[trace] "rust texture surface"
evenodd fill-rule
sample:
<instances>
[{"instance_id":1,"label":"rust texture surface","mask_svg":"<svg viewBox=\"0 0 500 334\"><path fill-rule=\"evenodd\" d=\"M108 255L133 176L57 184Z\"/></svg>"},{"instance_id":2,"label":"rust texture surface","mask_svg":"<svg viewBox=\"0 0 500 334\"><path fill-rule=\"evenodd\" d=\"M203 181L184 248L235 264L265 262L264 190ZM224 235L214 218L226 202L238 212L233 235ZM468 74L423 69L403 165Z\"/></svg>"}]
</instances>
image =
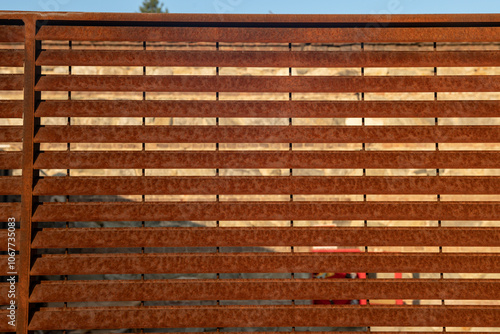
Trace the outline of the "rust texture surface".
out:
<instances>
[{"instance_id":1,"label":"rust texture surface","mask_svg":"<svg viewBox=\"0 0 500 334\"><path fill-rule=\"evenodd\" d=\"M0 303L0 332L45 333L249 332L368 333L417 332L491 333L500 330L500 85L500 14L454 15L225 15L0 12L0 199ZM9 275L16 276L16 298L10 298ZM15 251L15 274L6 267L10 251ZM16 237L9 240L8 219L16 220ZM15 326L8 322L12 300L16 303Z\"/></svg>"}]
</instances>

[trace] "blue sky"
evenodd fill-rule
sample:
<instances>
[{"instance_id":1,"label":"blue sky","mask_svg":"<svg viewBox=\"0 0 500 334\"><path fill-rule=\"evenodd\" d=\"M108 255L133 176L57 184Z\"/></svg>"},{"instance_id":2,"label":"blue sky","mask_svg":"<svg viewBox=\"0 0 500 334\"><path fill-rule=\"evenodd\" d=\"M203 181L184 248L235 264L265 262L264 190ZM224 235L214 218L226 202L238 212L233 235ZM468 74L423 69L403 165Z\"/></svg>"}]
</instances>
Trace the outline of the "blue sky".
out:
<instances>
[{"instance_id":1,"label":"blue sky","mask_svg":"<svg viewBox=\"0 0 500 334\"><path fill-rule=\"evenodd\" d=\"M500 0L329 0L199 0L162 0L172 13L255 13L266 14L271 12L277 14L408 14L431 13L500 13ZM142 0L0 0L0 10L61 11L114 12L137 12Z\"/></svg>"}]
</instances>

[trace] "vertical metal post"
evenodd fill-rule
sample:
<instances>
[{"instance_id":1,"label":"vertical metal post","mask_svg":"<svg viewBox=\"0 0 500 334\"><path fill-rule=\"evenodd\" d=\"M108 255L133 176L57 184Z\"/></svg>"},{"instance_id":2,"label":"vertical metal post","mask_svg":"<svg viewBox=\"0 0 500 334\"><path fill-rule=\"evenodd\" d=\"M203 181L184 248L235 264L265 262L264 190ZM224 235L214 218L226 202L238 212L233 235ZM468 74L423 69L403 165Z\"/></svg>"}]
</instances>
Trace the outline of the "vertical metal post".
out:
<instances>
[{"instance_id":1,"label":"vertical metal post","mask_svg":"<svg viewBox=\"0 0 500 334\"><path fill-rule=\"evenodd\" d=\"M22 181L22 192L20 238L20 248L19 285L18 304L17 333L28 333L28 329L30 312L29 295L31 282L30 271L32 256L31 256L32 224L32 214L34 207L34 200L32 194L33 185L39 173L33 169L35 154L39 149L39 145L35 145L33 140L35 129L38 125L34 115L37 100L39 100L39 93L35 92L36 77L40 74L38 69L35 64L37 48L37 42L35 41L36 29L36 19L32 16L26 16L24 20L25 26L25 59L24 82L24 97L23 142Z\"/></svg>"},{"instance_id":2,"label":"vertical metal post","mask_svg":"<svg viewBox=\"0 0 500 334\"><path fill-rule=\"evenodd\" d=\"M290 185L292 182L293 172L293 168L289 168ZM293 118L289 116L289 127L293 127ZM289 150L291 154L293 150L293 144L291 141L289 144ZM292 92L289 92L289 103L291 103L293 96L292 97ZM289 52L293 52L292 45L292 43L289 43L288 48L289 46ZM294 222L292 219L290 222L290 228L293 229L294 227ZM291 246L291 250L292 256L295 252L294 245ZM289 75L291 78L292 74L292 67L289 67ZM291 280L295 279L295 273L291 272ZM292 306L296 306L295 299L292 299L291 302ZM291 193L290 196L290 202L293 202L293 193ZM292 332L296 332L296 328L294 325L292 328Z\"/></svg>"},{"instance_id":3,"label":"vertical metal post","mask_svg":"<svg viewBox=\"0 0 500 334\"><path fill-rule=\"evenodd\" d=\"M142 52L145 53L147 48L146 41L142 41ZM142 103L145 103L146 99L146 91L142 91ZM146 123L146 118L142 116L142 123L143 129L145 129ZM146 66L143 66L142 70L142 74L144 77L147 73L146 72ZM144 192L141 196L141 201L144 205L145 201L145 196ZM144 283L145 278L145 274L141 272L141 282ZM142 153L145 153L145 143L142 143L141 148ZM144 167L141 171L141 177L144 178L145 176L145 171ZM144 307L145 302L146 301L142 300L140 302L140 307ZM141 221L141 227L145 229L145 221ZM141 254L145 254L145 247L141 247ZM145 328L141 328L139 333L144 333Z\"/></svg>"},{"instance_id":4,"label":"vertical metal post","mask_svg":"<svg viewBox=\"0 0 500 334\"><path fill-rule=\"evenodd\" d=\"M216 201L218 205L220 202L220 195L218 190L217 192L216 197ZM220 170L221 169L217 168L216 169L215 177L218 178L220 175ZM216 68L216 76L219 77L220 73L220 68L218 65ZM216 41L216 52L220 51L220 43ZM219 142L218 141L216 145L215 149L218 154L220 148ZM220 101L220 92L216 92L216 101ZM218 129L219 125L219 117L216 117L216 126ZM218 219L216 222L216 228L218 229L220 226L220 222ZM220 248L218 245L216 248L216 253L219 254L220 252ZM220 299L216 300L216 306L220 306ZM220 278L220 273L216 273L216 279L219 280ZM221 329L221 327L217 327L215 332L219 333Z\"/></svg>"}]
</instances>

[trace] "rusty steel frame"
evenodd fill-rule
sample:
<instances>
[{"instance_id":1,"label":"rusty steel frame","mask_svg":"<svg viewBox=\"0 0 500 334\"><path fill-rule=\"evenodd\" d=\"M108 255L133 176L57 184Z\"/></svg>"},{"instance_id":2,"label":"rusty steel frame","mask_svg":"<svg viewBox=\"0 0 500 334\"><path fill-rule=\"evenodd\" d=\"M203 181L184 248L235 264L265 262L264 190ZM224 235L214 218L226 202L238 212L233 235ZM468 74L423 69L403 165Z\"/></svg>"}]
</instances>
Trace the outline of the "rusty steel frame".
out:
<instances>
[{"instance_id":1,"label":"rusty steel frame","mask_svg":"<svg viewBox=\"0 0 500 334\"><path fill-rule=\"evenodd\" d=\"M369 272L500 273L500 259L495 253L313 253L115 254L62 254L36 255L39 249L103 248L190 247L245 247L357 245L368 246L500 247L499 227L344 227L172 228L118 228L99 229L37 228L40 222L148 220L355 220L500 220L499 201L409 202L219 202L219 195L357 194L441 194L498 195L500 186L499 176L355 177L228 177L217 175L222 168L458 168L499 168L500 151L326 152L271 151L267 152L204 151L176 152L41 152L41 143L297 143L499 143L499 126L364 126L364 118L459 117L499 117L500 101L364 101L320 101L293 101L292 92L499 92L500 76L416 76L300 77L291 75L291 67L433 67L500 66L499 51L357 51L335 52L315 51L291 52L292 43L337 43L500 42L500 14L456 15L211 15L0 12L0 42L24 42L24 50L0 50L0 66L24 67L24 74L0 74L0 90L24 90L24 100L0 102L0 118L23 118L23 126L1 127L0 142L22 142L23 152L1 152L1 169L22 169L22 177L0 177L0 195L21 195L21 203L0 203L0 221L12 217L20 220L17 334L37 330L138 328L223 327L368 326L400 326L500 327L499 306L300 306L220 306L219 300L304 299L331 299L332 293L343 299L500 299L500 283L497 279L331 280L292 279L76 281L40 282L41 275L180 273L287 273L327 271ZM363 126L330 127L310 126L185 126L111 126L40 126L40 117L197 117L286 118L363 117ZM290 67L289 77L200 76L115 76L41 75L41 66L191 66ZM215 92L289 92L287 101L105 101L41 100L42 91ZM40 177L39 169L164 168L194 168L216 169L217 177ZM133 203L43 203L37 196L64 195L191 195L217 195L217 202ZM235 43L282 43L291 51L149 51L144 41ZM39 308L40 303L126 300L217 300L217 306L85 308ZM42 41L144 42L144 51L48 50L40 48ZM8 304L6 284L0 284L0 304ZM4 322L7 312L0 310L0 331L13 331ZM0 231L0 250L6 251L6 231Z\"/></svg>"}]
</instances>

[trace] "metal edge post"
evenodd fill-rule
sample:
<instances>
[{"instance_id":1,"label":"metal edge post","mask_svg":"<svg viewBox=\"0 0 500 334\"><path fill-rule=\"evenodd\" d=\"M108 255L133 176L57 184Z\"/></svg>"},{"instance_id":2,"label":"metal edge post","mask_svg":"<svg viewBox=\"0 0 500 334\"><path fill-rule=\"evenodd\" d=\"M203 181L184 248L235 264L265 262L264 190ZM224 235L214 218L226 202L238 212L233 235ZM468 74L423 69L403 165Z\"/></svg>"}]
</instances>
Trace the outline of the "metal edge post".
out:
<instances>
[{"instance_id":1,"label":"metal edge post","mask_svg":"<svg viewBox=\"0 0 500 334\"><path fill-rule=\"evenodd\" d=\"M35 64L37 48L37 43L35 40L35 36L37 28L35 16L27 16L24 18L25 28L25 62L24 81L23 124L23 148L22 171L22 191L20 239L20 259L18 305L17 333L28 333L30 310L29 296L31 285L30 271L32 256L31 248L32 234L32 214L34 207L33 195L32 191L34 182L37 176L33 168L36 149L38 145L34 143L34 135L36 124L34 113L36 106L36 101L39 94L35 92L35 88L37 73L37 68Z\"/></svg>"}]
</instances>

